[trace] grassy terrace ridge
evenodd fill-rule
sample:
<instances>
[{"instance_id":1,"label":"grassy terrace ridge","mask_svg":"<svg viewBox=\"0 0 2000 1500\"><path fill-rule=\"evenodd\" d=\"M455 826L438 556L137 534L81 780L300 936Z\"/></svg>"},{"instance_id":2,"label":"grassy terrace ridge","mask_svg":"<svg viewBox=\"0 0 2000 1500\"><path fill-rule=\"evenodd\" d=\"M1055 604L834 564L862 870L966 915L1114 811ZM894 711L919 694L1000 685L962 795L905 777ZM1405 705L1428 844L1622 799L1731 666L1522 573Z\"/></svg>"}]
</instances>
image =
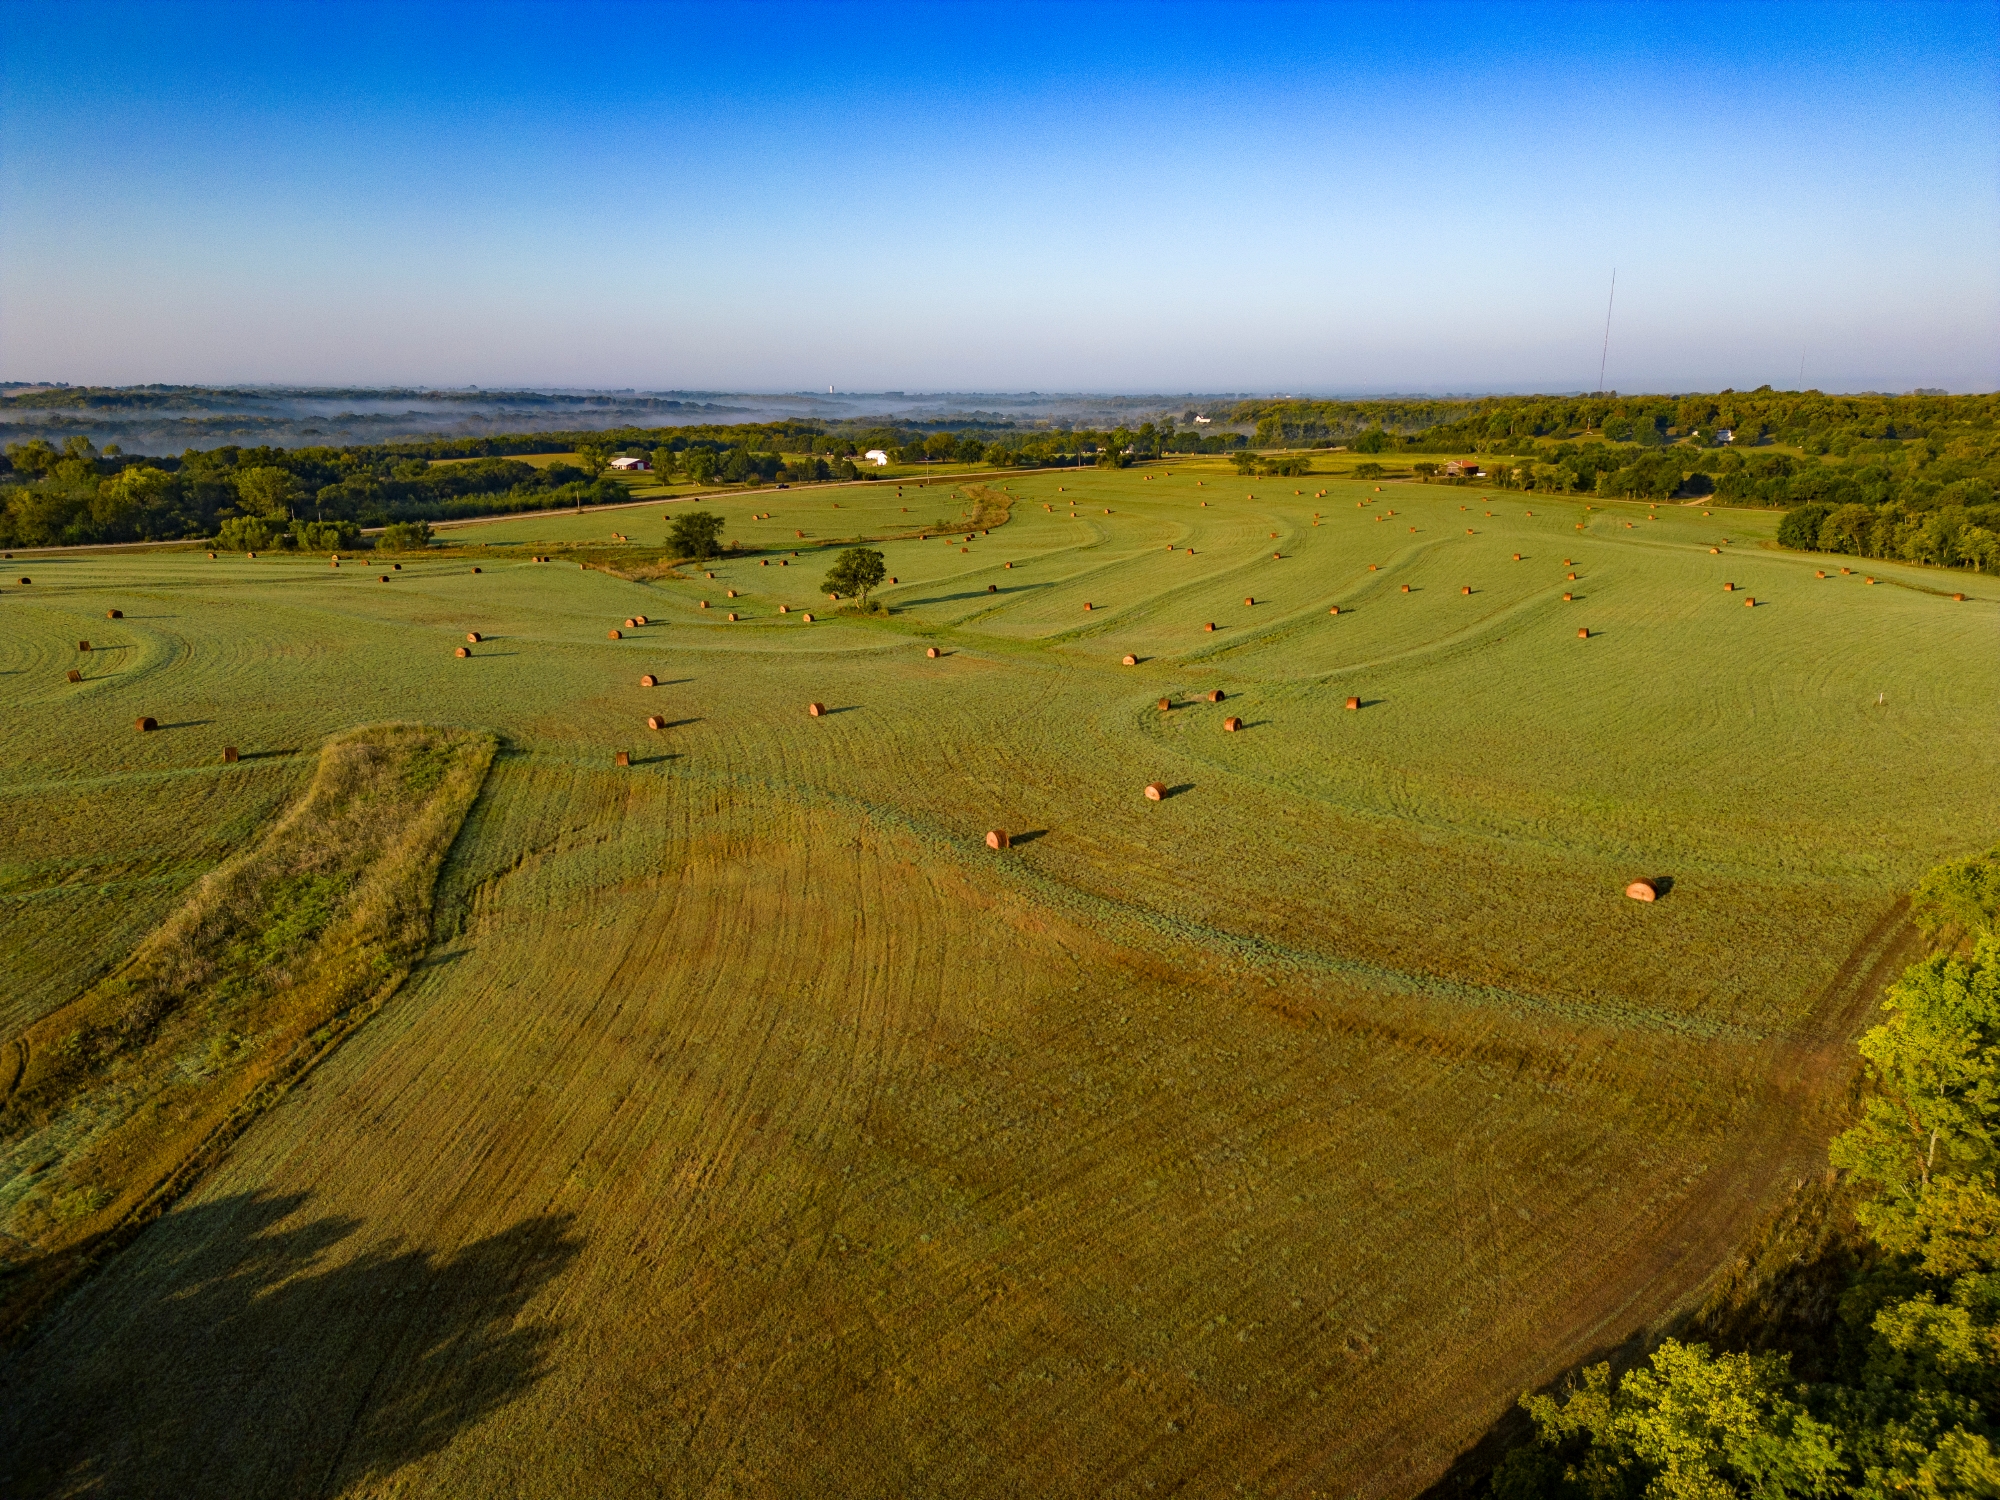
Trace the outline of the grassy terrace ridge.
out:
<instances>
[{"instance_id":1,"label":"grassy terrace ridge","mask_svg":"<svg viewBox=\"0 0 2000 1500\"><path fill-rule=\"evenodd\" d=\"M1988 846L2000 817L2000 592L1986 576L1780 550L1777 513L1357 479L1319 454L1309 475L1244 477L1222 458L979 478L1007 507L977 525L967 480L705 495L738 549L696 567L664 556L668 508L498 518L469 545L331 568L324 557L145 552L49 556L0 589L0 664L13 696L0 747L0 936L20 963L0 1046L101 987L218 862L255 843L303 793L314 746L387 714L498 737L499 749L434 881L430 943L389 1005L250 1125L198 1184L38 1320L0 1375L0 1448L22 1493L480 1495L1418 1493L1519 1396L1705 1301L1757 1225L1815 1174L1850 1105L1855 1036L1911 948L1903 893L1938 861ZM883 616L846 614L819 586L838 547L859 539L884 552ZM1650 906L1622 895L1641 876L1668 887Z\"/></svg>"},{"instance_id":2,"label":"grassy terrace ridge","mask_svg":"<svg viewBox=\"0 0 2000 1500\"><path fill-rule=\"evenodd\" d=\"M12 1336L52 1295L193 1186L245 1128L393 994L428 941L430 897L436 870L476 793L495 747L491 735L392 724L346 732L328 740L306 793L255 845L208 874L126 963L74 1001L11 1033L0 1066L0 1246L0 1340Z\"/></svg>"}]
</instances>

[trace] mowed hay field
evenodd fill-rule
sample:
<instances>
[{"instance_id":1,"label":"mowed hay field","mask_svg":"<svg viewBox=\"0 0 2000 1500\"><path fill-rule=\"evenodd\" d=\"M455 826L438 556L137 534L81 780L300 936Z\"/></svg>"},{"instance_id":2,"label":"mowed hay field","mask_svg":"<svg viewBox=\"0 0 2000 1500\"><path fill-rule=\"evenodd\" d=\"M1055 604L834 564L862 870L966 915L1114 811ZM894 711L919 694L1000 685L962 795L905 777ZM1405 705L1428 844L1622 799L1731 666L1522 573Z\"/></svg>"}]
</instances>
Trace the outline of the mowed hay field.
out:
<instances>
[{"instance_id":1,"label":"mowed hay field","mask_svg":"<svg viewBox=\"0 0 2000 1500\"><path fill-rule=\"evenodd\" d=\"M1575 501L1332 477L1244 479L1212 462L1004 477L1011 517L986 533L919 531L970 506L950 485L868 484L709 499L739 554L644 583L575 563L659 549L663 509L512 520L453 531L453 555L388 561L145 554L15 559L0 584L5 945L26 958L0 1020L9 1037L99 978L216 862L300 793L325 736L386 719L495 730L503 744L440 877L432 951L389 1005L256 1123L206 1182L37 1323L0 1376L0 1485L11 1493L428 1495L1415 1494L1519 1394L1687 1303L1785 1190L1817 1170L1852 1081L1852 1041L1907 947L1899 894L1930 864L1990 844L2000 809L2000 590L1988 579L1779 553L1773 515ZM817 587L838 540L886 537L888 618L844 618ZM1672 879L1652 906L1621 895L1639 876Z\"/></svg>"}]
</instances>

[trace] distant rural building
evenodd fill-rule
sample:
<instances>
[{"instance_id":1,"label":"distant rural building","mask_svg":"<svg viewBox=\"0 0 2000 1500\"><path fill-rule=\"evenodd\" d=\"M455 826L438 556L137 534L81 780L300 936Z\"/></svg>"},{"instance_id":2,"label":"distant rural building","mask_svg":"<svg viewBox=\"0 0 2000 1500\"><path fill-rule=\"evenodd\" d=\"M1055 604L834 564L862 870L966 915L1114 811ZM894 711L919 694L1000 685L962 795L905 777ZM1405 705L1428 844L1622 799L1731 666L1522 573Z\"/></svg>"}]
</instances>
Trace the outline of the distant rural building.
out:
<instances>
[{"instance_id":1,"label":"distant rural building","mask_svg":"<svg viewBox=\"0 0 2000 1500\"><path fill-rule=\"evenodd\" d=\"M1456 460L1447 460L1443 467L1443 473L1452 476L1461 476L1476 477L1480 472L1478 460L1474 459Z\"/></svg>"},{"instance_id":2,"label":"distant rural building","mask_svg":"<svg viewBox=\"0 0 2000 1500\"><path fill-rule=\"evenodd\" d=\"M1716 434L1717 439L1722 443L1732 443L1734 439L1734 434L1732 429L1720 429Z\"/></svg>"},{"instance_id":3,"label":"distant rural building","mask_svg":"<svg viewBox=\"0 0 2000 1500\"><path fill-rule=\"evenodd\" d=\"M887 466L890 461L889 455L882 449L870 449L864 455L864 461L878 466Z\"/></svg>"},{"instance_id":4,"label":"distant rural building","mask_svg":"<svg viewBox=\"0 0 2000 1500\"><path fill-rule=\"evenodd\" d=\"M609 465L612 469L624 471L641 471L650 472L650 463L642 458L621 456L611 459Z\"/></svg>"}]
</instances>

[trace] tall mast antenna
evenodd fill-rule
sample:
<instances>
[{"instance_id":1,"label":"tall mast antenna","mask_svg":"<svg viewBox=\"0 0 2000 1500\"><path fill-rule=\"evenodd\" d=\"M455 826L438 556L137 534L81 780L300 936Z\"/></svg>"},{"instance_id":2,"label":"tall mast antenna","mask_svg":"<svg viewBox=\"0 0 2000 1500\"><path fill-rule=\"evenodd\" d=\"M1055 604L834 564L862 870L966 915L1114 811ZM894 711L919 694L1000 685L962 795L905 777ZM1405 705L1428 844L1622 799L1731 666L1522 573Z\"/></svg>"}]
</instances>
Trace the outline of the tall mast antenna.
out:
<instances>
[{"instance_id":1,"label":"tall mast antenna","mask_svg":"<svg viewBox=\"0 0 2000 1500\"><path fill-rule=\"evenodd\" d=\"M1603 395L1606 366L1608 359L1608 343L1613 304L1615 303L1615 287L1616 271L1614 267L1611 278L1610 293L1607 302L1607 314L1603 345L1601 356L1599 381L1596 394Z\"/></svg>"}]
</instances>

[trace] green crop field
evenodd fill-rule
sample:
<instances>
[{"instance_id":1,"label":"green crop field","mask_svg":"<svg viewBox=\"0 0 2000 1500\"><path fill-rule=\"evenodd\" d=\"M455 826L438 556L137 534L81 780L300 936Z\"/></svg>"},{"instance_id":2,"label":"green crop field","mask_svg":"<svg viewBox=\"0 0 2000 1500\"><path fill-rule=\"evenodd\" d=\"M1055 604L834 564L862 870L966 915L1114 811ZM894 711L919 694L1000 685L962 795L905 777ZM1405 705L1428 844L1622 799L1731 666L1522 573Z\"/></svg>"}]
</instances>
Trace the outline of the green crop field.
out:
<instances>
[{"instance_id":1,"label":"green crop field","mask_svg":"<svg viewBox=\"0 0 2000 1500\"><path fill-rule=\"evenodd\" d=\"M708 567L658 568L669 505L454 527L450 552L388 560L161 552L15 556L0 579L0 928L9 962L0 1033L15 1054L305 793L329 736L388 720L493 732L500 746L437 878L429 946L392 999L256 1118L200 1182L30 1326L0 1373L0 1491L25 1495L1415 1495L1529 1388L1686 1306L1786 1191L1819 1171L1852 1085L1853 1039L1908 948L1900 894L1931 864L1990 845L2000 817L2000 593L1988 578L1776 550L1776 514L1572 500L1326 475L1244 479L1214 460L991 477L976 530L966 487L906 480L707 498L737 549ZM818 585L840 544L885 538L887 616L846 614ZM0 1229L46 1211L63 1166L0 1138ZM1641 876L1669 888L1650 906L1622 895Z\"/></svg>"}]
</instances>

